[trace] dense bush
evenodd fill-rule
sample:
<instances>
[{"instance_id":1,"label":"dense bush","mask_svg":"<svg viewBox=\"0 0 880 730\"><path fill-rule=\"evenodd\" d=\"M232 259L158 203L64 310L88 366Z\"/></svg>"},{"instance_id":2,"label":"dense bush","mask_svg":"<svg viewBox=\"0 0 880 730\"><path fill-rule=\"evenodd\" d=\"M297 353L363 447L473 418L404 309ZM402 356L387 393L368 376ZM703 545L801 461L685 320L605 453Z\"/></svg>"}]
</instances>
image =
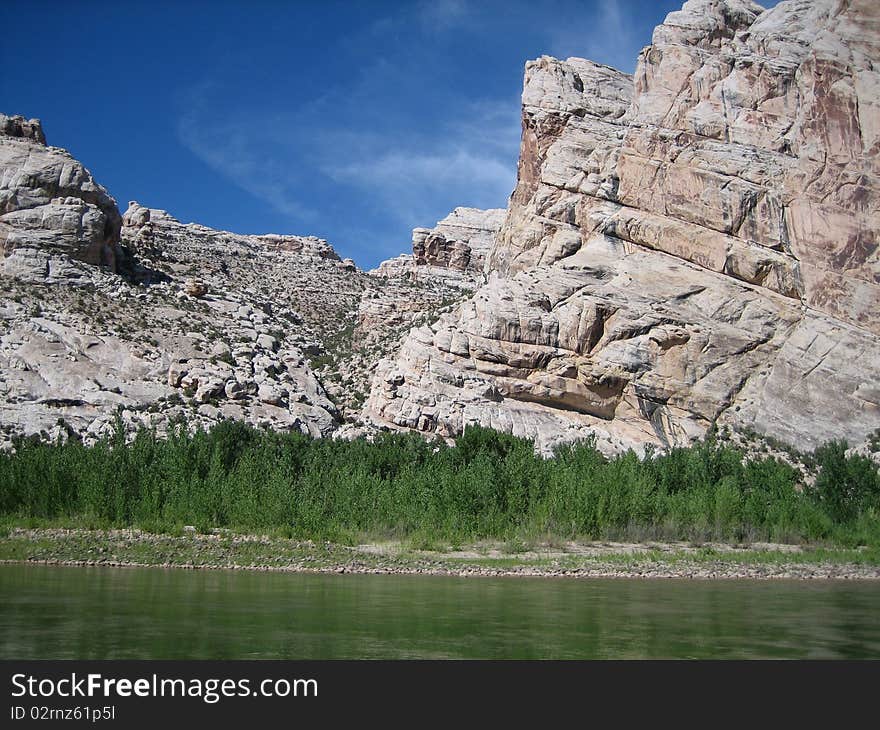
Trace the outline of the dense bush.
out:
<instances>
[{"instance_id":1,"label":"dense bush","mask_svg":"<svg viewBox=\"0 0 880 730\"><path fill-rule=\"evenodd\" d=\"M847 445L845 441L832 441L817 449L811 457L820 470L817 478L810 490L813 497L833 520L843 522L851 520L861 514L869 511L880 503L880 476L874 462L863 456L846 456Z\"/></svg>"},{"instance_id":2,"label":"dense bush","mask_svg":"<svg viewBox=\"0 0 880 730\"><path fill-rule=\"evenodd\" d=\"M0 455L0 512L10 520L77 520L99 525L136 525L156 531L173 530L190 523L201 529L228 527L246 531L282 530L296 536L340 539L364 533L442 539L577 537L813 541L880 543L880 479L876 465L867 458L846 456L843 442L829 443L812 456L818 475L812 487L802 488L800 471L775 459L748 459L735 449L708 442L640 460L633 452L608 460L589 442L562 447L551 460L535 456L531 442L481 428L468 428L453 447L412 434L383 433L375 442L311 439L300 434L263 432L237 422L224 422L209 432L190 432L182 425L165 440L142 430L127 445L120 428L114 436L90 448L72 440L62 445L20 441L14 454Z\"/></svg>"}]
</instances>

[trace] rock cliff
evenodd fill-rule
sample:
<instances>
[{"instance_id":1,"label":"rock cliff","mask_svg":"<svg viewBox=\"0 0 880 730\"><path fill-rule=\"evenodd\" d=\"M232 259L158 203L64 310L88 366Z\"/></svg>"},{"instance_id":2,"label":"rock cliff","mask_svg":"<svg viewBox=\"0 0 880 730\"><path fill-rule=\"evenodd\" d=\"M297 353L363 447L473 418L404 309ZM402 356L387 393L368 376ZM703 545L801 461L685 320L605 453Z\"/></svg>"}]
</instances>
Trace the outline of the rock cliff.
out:
<instances>
[{"instance_id":1,"label":"rock cliff","mask_svg":"<svg viewBox=\"0 0 880 730\"><path fill-rule=\"evenodd\" d=\"M877 244L880 158L880 6L866 0L788 0L767 11L746 0L690 0L654 31L651 45L641 52L634 77L585 60L543 57L526 65L522 105L523 130L517 185L484 269L489 281L452 312L411 332L397 355L379 364L365 414L382 425L455 435L471 422L536 438L543 447L595 434L606 450L687 444L715 425L756 430L805 449L837 436L857 443L880 424L880 268Z\"/></svg>"},{"instance_id":2,"label":"rock cliff","mask_svg":"<svg viewBox=\"0 0 880 730\"><path fill-rule=\"evenodd\" d=\"M410 259L402 269L367 275L349 259L342 260L327 241L310 236L242 235L179 221L165 211L131 202L124 213L84 167L61 148L47 147L40 121L2 115L0 119L0 237L0 447L9 448L15 435L93 440L113 429L117 413L129 432L143 425L164 432L179 418L207 427L227 417L277 429L295 429L317 436L328 436L360 411L377 360L393 351L410 327L457 301L477 286L478 268L501 222L503 211L457 210L429 233L432 262Z\"/></svg>"},{"instance_id":3,"label":"rock cliff","mask_svg":"<svg viewBox=\"0 0 880 730\"><path fill-rule=\"evenodd\" d=\"M586 60L543 57L526 64L517 183L506 210L456 209L432 229L414 229L412 251L365 273L315 236L239 235L179 221L166 212L131 202L122 216L110 194L65 150L48 146L39 120L0 116L0 448L17 435L93 439L110 430L117 414L130 431L144 424L163 432L180 416L206 427L226 418L324 436L391 427L453 437L473 422L533 438L546 453L557 443L594 436L605 451L688 444L710 430L763 433L805 450L836 437L858 444L880 425L880 154L880 6L868 0L788 0L767 11L746 0L691 0L656 29L632 76Z\"/></svg>"},{"instance_id":4,"label":"rock cliff","mask_svg":"<svg viewBox=\"0 0 880 730\"><path fill-rule=\"evenodd\" d=\"M343 370L354 396L347 401L358 408L350 414L358 417L379 360L399 349L401 339L414 327L431 323L482 284L485 258L504 219L504 209L483 210L459 207L438 223L433 229L415 228L412 235L412 252L384 261L369 273L371 283L362 294L351 342L352 354L344 363Z\"/></svg>"},{"instance_id":5,"label":"rock cliff","mask_svg":"<svg viewBox=\"0 0 880 730\"><path fill-rule=\"evenodd\" d=\"M490 209L486 210L458 207L432 229L414 228L412 239L412 254L404 254L383 262L370 273L393 280L399 279L443 284L465 290L475 290L484 280L485 260L491 249L495 238L505 218L505 209Z\"/></svg>"},{"instance_id":6,"label":"rock cliff","mask_svg":"<svg viewBox=\"0 0 880 730\"><path fill-rule=\"evenodd\" d=\"M84 274L80 262L116 269L121 220L115 201L84 167L64 150L48 146L39 120L0 114L0 251L3 255L2 272L37 281L50 281Z\"/></svg>"}]
</instances>

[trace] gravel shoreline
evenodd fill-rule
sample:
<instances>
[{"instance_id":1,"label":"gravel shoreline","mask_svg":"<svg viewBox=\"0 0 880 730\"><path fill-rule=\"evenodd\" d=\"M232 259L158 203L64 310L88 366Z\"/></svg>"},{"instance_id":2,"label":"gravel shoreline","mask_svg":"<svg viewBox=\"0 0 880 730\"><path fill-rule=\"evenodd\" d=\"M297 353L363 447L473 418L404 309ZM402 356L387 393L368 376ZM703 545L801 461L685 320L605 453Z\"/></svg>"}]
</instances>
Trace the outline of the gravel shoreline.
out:
<instances>
[{"instance_id":1,"label":"gravel shoreline","mask_svg":"<svg viewBox=\"0 0 880 730\"><path fill-rule=\"evenodd\" d=\"M471 568L373 567L344 565L316 568L299 565L275 566L268 565L143 563L110 561L43 559L11 560L3 559L0 564L37 564L51 566L86 567L186 569L193 570L240 570L256 572L383 575L422 575L426 576L507 578L512 577L584 579L597 578L642 579L725 580L880 580L880 571L874 568L817 565L736 567L723 565L712 568L674 568L661 564L645 566L637 569L585 568L555 570L529 567L496 569L479 567Z\"/></svg>"},{"instance_id":2,"label":"gravel shoreline","mask_svg":"<svg viewBox=\"0 0 880 730\"><path fill-rule=\"evenodd\" d=\"M211 534L157 535L136 530L14 529L0 539L0 564L35 564L60 566L208 570L237 570L323 574L405 575L464 577L594 578L727 580L738 579L769 580L880 580L880 565L858 561L859 550L813 552L793 546L761 546L760 550L722 545L697 548L680 544L573 543L560 548L513 554L494 549L441 552L406 549L397 543L354 546L229 533ZM810 560L814 554L822 560Z\"/></svg>"}]
</instances>

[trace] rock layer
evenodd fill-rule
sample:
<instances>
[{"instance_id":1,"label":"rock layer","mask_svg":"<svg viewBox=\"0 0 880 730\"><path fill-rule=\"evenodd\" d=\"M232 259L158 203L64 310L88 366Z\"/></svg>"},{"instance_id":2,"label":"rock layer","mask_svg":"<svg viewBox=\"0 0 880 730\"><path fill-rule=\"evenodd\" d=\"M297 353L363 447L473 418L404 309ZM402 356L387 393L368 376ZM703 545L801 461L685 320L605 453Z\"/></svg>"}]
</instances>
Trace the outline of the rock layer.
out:
<instances>
[{"instance_id":1,"label":"rock layer","mask_svg":"<svg viewBox=\"0 0 880 730\"><path fill-rule=\"evenodd\" d=\"M866 0L784 1L768 12L745 0L692 0L657 28L632 77L582 59L541 58L526 65L523 99L523 133L517 185L486 266L490 281L449 315L410 334L397 357L380 363L365 413L380 424L455 435L472 422L536 438L543 446L595 434L607 449L690 443L717 423L752 428L807 449L835 436L859 442L880 422L880 269L876 233L880 224L878 186L880 8Z\"/></svg>"},{"instance_id":2,"label":"rock layer","mask_svg":"<svg viewBox=\"0 0 880 730\"><path fill-rule=\"evenodd\" d=\"M369 273L381 280L382 285L376 289L367 291L361 300L355 337L356 346L362 348L381 342L386 347L414 326L436 318L437 313L476 289L483 281L485 258L504 219L505 211L500 209L457 208L432 229L414 228L412 235L412 254L406 254L384 261Z\"/></svg>"},{"instance_id":3,"label":"rock layer","mask_svg":"<svg viewBox=\"0 0 880 730\"><path fill-rule=\"evenodd\" d=\"M495 235L503 222L505 211L501 209L484 210L460 207L455 209L450 215L438 222L434 229L415 228L413 232L413 257L416 265L441 267L457 271L479 274L483 271L485 258L493 243Z\"/></svg>"},{"instance_id":4,"label":"rock layer","mask_svg":"<svg viewBox=\"0 0 880 730\"><path fill-rule=\"evenodd\" d=\"M487 257L505 217L505 209L480 209L458 207L438 223L433 229L415 228L412 233L412 254L404 254L383 262L371 273L391 279L403 279L413 282L424 282L444 284L467 290L476 289L484 280L483 274Z\"/></svg>"},{"instance_id":5,"label":"rock layer","mask_svg":"<svg viewBox=\"0 0 880 730\"><path fill-rule=\"evenodd\" d=\"M505 211L500 209L457 208L432 229L416 228L412 234L412 254L406 254L384 261L375 269L369 272L371 283L362 294L352 338L353 355L343 369L354 389L359 411L379 360L398 349L401 338L414 327L432 322L482 283L485 258L504 219Z\"/></svg>"}]
</instances>

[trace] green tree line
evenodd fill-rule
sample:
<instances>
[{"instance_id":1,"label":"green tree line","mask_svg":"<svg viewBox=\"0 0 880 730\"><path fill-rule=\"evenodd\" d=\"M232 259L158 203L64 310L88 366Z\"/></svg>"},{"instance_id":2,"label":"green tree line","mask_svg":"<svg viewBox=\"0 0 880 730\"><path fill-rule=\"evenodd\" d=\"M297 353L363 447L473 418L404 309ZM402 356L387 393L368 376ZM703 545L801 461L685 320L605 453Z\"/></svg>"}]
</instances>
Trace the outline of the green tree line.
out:
<instances>
[{"instance_id":1,"label":"green tree line","mask_svg":"<svg viewBox=\"0 0 880 730\"><path fill-rule=\"evenodd\" d=\"M135 526L155 532L177 531L184 525L245 531L280 531L291 536L326 539L354 539L365 534L456 541L483 539L600 538L813 542L846 545L880 545L880 478L876 464L866 457L847 455L845 442L830 442L804 458L816 477L806 481L800 470L773 458L748 458L739 450L710 440L641 459L631 452L607 459L589 441L562 447L548 460L535 455L532 442L483 428L468 428L453 447L412 434L383 433L375 441L314 439L295 433L268 432L229 420L209 430L190 431L181 423L166 439L144 429L127 443L122 430L90 447L73 440L51 444L21 439L14 452L0 455L0 512L7 523L36 524L74 522L102 527Z\"/></svg>"}]
</instances>

